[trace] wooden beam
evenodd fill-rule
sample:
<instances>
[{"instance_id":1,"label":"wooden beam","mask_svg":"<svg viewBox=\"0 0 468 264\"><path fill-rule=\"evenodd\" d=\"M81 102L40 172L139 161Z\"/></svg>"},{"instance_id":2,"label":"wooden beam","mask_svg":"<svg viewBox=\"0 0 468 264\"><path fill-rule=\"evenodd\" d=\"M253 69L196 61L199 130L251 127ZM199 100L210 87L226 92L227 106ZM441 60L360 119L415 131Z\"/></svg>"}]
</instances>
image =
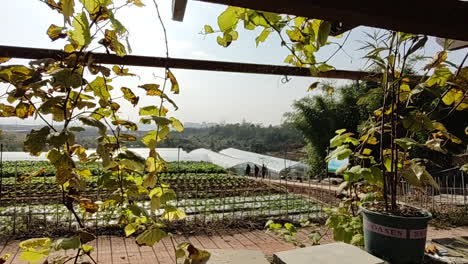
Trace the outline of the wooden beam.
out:
<instances>
[{"instance_id":1,"label":"wooden beam","mask_svg":"<svg viewBox=\"0 0 468 264\"><path fill-rule=\"evenodd\" d=\"M166 61L169 68L193 70L232 72L256 74L297 76L312 77L308 68L293 67L287 66L257 64L217 61L199 60L174 58L139 56L132 55L120 57L114 54L98 53L87 53L86 56L91 56L94 62L104 64L151 67L166 67ZM44 49L20 47L0 46L0 57L4 57L24 59L39 59L50 58L59 60L70 55L61 50ZM325 78L359 80L370 80L377 81L381 79L381 74L358 71L338 70L323 72L314 77Z\"/></svg>"},{"instance_id":2,"label":"wooden beam","mask_svg":"<svg viewBox=\"0 0 468 264\"><path fill-rule=\"evenodd\" d=\"M172 19L179 22L183 21L185 13L187 2L187 0L172 0Z\"/></svg>"},{"instance_id":3,"label":"wooden beam","mask_svg":"<svg viewBox=\"0 0 468 264\"><path fill-rule=\"evenodd\" d=\"M252 9L321 19L329 21L339 21L347 25L361 25L398 31L410 33L421 34L468 41L468 1L452 0L447 0L443 1L437 0L361 0L357 1L343 0L294 0L282 1L260 0L197 0L200 1L228 5L243 7Z\"/></svg>"}]
</instances>

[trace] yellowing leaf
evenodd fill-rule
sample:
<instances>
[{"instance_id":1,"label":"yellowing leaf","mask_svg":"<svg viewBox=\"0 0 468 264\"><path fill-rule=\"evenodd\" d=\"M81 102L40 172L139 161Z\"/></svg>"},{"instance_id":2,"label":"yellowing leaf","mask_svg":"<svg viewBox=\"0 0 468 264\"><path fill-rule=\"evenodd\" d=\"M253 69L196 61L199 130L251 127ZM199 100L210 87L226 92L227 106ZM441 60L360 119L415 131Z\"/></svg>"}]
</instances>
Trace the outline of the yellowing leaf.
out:
<instances>
[{"instance_id":1,"label":"yellowing leaf","mask_svg":"<svg viewBox=\"0 0 468 264\"><path fill-rule=\"evenodd\" d=\"M163 94L162 90L159 89L160 85L158 84L145 84L143 85L137 86L147 91L146 95L153 96L162 96Z\"/></svg>"},{"instance_id":2,"label":"yellowing leaf","mask_svg":"<svg viewBox=\"0 0 468 264\"><path fill-rule=\"evenodd\" d=\"M10 60L11 58L4 57L0 57L0 64L6 62Z\"/></svg>"},{"instance_id":3,"label":"yellowing leaf","mask_svg":"<svg viewBox=\"0 0 468 264\"><path fill-rule=\"evenodd\" d=\"M453 103L457 103L461 101L463 97L463 91L453 88L449 90L442 99L443 102L447 105L452 105Z\"/></svg>"},{"instance_id":4,"label":"yellowing leaf","mask_svg":"<svg viewBox=\"0 0 468 264\"><path fill-rule=\"evenodd\" d=\"M142 0L127 0L127 2L131 2L132 3L136 6L141 7L146 6L140 1Z\"/></svg>"},{"instance_id":5,"label":"yellowing leaf","mask_svg":"<svg viewBox=\"0 0 468 264\"><path fill-rule=\"evenodd\" d=\"M90 31L89 24L86 14L84 12L77 14L72 24L74 28L74 30L72 30L68 31L68 34L72 43L73 44L78 46L79 47L87 46L91 41L91 35Z\"/></svg>"},{"instance_id":6,"label":"yellowing leaf","mask_svg":"<svg viewBox=\"0 0 468 264\"><path fill-rule=\"evenodd\" d=\"M39 263L40 260L48 256L48 251L44 252L27 251L23 251L20 255L20 260L28 261L29 264L34 264Z\"/></svg>"},{"instance_id":7,"label":"yellowing leaf","mask_svg":"<svg viewBox=\"0 0 468 264\"><path fill-rule=\"evenodd\" d=\"M178 220L180 220L186 217L186 215L184 212L177 208L173 206L169 205L168 204L165 208L164 213L160 217L169 221Z\"/></svg>"},{"instance_id":8,"label":"yellowing leaf","mask_svg":"<svg viewBox=\"0 0 468 264\"><path fill-rule=\"evenodd\" d=\"M434 72L430 78L425 82L426 86L431 87L437 84L437 85L441 86L445 85L448 79L453 75L450 70L446 67L442 67L440 68L436 68L434 71Z\"/></svg>"},{"instance_id":9,"label":"yellowing leaf","mask_svg":"<svg viewBox=\"0 0 468 264\"><path fill-rule=\"evenodd\" d=\"M372 150L368 148L364 148L363 152L361 153L364 155L370 155L372 151Z\"/></svg>"},{"instance_id":10,"label":"yellowing leaf","mask_svg":"<svg viewBox=\"0 0 468 264\"><path fill-rule=\"evenodd\" d=\"M178 94L180 92L179 87L179 85L175 77L171 71L169 69L167 72L167 76L170 80L172 85L171 90L173 92L176 94Z\"/></svg>"},{"instance_id":11,"label":"yellowing leaf","mask_svg":"<svg viewBox=\"0 0 468 264\"><path fill-rule=\"evenodd\" d=\"M123 91L124 97L124 98L130 102L133 106L136 106L138 104L139 98L140 97L136 96L130 88L122 87L121 88L122 93Z\"/></svg>"},{"instance_id":12,"label":"yellowing leaf","mask_svg":"<svg viewBox=\"0 0 468 264\"><path fill-rule=\"evenodd\" d=\"M112 68L113 72L120 76L135 76L135 74L131 73L129 73L129 69L117 66L113 66Z\"/></svg>"},{"instance_id":13,"label":"yellowing leaf","mask_svg":"<svg viewBox=\"0 0 468 264\"><path fill-rule=\"evenodd\" d=\"M53 24L51 24L48 29L47 31L47 35L49 36L52 41L54 41L60 38L64 38L68 35L63 32L64 28L65 27L60 27Z\"/></svg>"}]
</instances>

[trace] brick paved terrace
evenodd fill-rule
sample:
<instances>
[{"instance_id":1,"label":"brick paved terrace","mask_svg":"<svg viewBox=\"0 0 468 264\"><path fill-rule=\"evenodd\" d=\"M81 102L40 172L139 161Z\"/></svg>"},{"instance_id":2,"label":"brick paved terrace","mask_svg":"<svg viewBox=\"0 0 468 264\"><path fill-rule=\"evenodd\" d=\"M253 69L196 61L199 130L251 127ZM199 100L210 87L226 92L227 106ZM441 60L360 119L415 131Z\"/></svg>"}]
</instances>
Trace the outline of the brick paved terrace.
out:
<instances>
[{"instance_id":1,"label":"brick paved terrace","mask_svg":"<svg viewBox=\"0 0 468 264\"><path fill-rule=\"evenodd\" d=\"M197 247L207 249L240 249L259 250L263 252L267 257L271 257L274 253L295 248L296 246L290 243L283 241L281 237L275 234L259 230L232 229L225 231L214 231L210 234L184 235L175 235L171 238L166 238L152 247L138 247L134 241L134 238L127 238L116 236L99 236L96 240L90 243L95 247L92 257L99 263L128 264L134 263L143 264L168 264L175 263L174 248L178 243L185 242L189 242ZM462 227L452 228L448 230L430 227L428 233L428 239L468 235L468 227ZM3 242L0 248L0 256L8 252L13 256L5 263L27 263L18 259L21 252L18 246L19 241L13 241ZM307 238L311 228L301 228L296 237L298 241L303 243L307 246L311 245ZM329 232L322 238L322 244L333 242L331 232ZM69 251L61 253L71 256L76 252ZM83 263L89 263L87 256L80 260Z\"/></svg>"}]
</instances>

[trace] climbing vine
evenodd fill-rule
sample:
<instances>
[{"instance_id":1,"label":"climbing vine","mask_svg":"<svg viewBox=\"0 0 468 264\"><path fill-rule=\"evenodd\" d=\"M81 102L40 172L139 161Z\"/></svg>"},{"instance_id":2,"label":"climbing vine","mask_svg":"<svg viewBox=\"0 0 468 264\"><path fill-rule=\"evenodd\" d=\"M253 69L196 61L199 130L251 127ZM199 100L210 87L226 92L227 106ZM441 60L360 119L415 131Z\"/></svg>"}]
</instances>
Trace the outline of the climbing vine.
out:
<instances>
[{"instance_id":1,"label":"climbing vine","mask_svg":"<svg viewBox=\"0 0 468 264\"><path fill-rule=\"evenodd\" d=\"M173 73L166 66L163 84L153 83L142 84L137 87L117 87L119 78L131 78L136 75L121 65L106 66L96 63L90 50L100 46L108 53L123 56L132 51L128 40L129 32L116 16L121 8L131 8L145 6L140 0L115 1L111 0L40 0L54 11L63 15L63 21L50 25L46 33L52 41L64 41L64 56L30 61L28 65L7 65L10 58L0 58L0 80L9 85L3 96L6 102L0 104L0 117L40 118L45 126L28 134L24 143L24 150L35 156L47 151L46 157L56 170L56 183L62 191L62 203L72 214L78 226L73 236L55 240L48 238L35 238L21 242L20 246L23 250L20 259L35 263L49 256L54 251L76 249L75 264L79 257L86 255L93 262L91 255L93 247L87 244L95 239L95 235L84 224L83 217L95 214L100 210L113 209L119 213L118 223L123 226L127 236L136 234L136 243L141 246L151 246L170 234L164 230L166 222L185 218L185 212L167 203L176 198L175 192L160 180L159 175L167 169L166 163L157 152L158 143L167 138L171 130L183 131L183 123L169 115L168 104L177 110L177 105L170 97L170 93L178 94L180 90L177 80ZM101 161L105 171L99 176L98 185L113 192L106 200L98 202L80 195L86 188L88 178L92 176L90 169L77 169L77 162L85 163ZM154 126L141 140L149 149L149 157L142 157L126 148L126 143L137 140L132 132L138 130L138 123L122 118L121 106L139 109L140 123ZM75 142L75 132L84 130L81 125L98 128L97 148L95 153L88 154L85 148ZM155 105L142 105L135 89L143 89L147 96L156 97ZM151 209L147 210L136 202L146 197L151 200ZM49 259L49 262L65 262L72 259ZM193 246L184 244L181 248L194 251ZM198 255L194 253L188 257L198 257L202 252L206 258L208 253L200 251ZM159 19L159 11L154 0ZM165 87L170 84L170 90ZM179 249L178 256L182 255Z\"/></svg>"}]
</instances>

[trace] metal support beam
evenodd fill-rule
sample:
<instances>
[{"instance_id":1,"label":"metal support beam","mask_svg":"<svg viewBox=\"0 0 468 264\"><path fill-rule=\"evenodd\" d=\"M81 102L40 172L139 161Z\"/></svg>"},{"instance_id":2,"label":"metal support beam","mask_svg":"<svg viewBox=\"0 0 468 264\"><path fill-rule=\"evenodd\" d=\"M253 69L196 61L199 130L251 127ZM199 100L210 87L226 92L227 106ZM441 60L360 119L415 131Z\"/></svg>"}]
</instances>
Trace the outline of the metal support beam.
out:
<instances>
[{"instance_id":1,"label":"metal support beam","mask_svg":"<svg viewBox=\"0 0 468 264\"><path fill-rule=\"evenodd\" d=\"M184 18L187 2L187 0L172 0L172 19L176 21L182 22Z\"/></svg>"},{"instance_id":2,"label":"metal support beam","mask_svg":"<svg viewBox=\"0 0 468 264\"><path fill-rule=\"evenodd\" d=\"M447 0L443 1L437 0L362 0L358 1L340 0L291 0L287 1L255 0L197 0L200 1L242 7L258 10L267 11L282 14L286 14L321 19L329 21L339 21L347 25L361 25L411 33L421 34L468 41L468 1L452 0Z\"/></svg>"},{"instance_id":3,"label":"metal support beam","mask_svg":"<svg viewBox=\"0 0 468 264\"><path fill-rule=\"evenodd\" d=\"M232 72L256 74L282 75L312 77L308 68L293 67L287 66L243 63L216 61L198 60L174 58L139 56L132 55L121 57L113 54L99 53L86 53L86 56L91 56L94 62L105 64L134 66L153 67L159 67L163 68L167 66L171 68L179 69L211 71ZM0 57L4 57L24 59L39 59L50 58L60 60L70 55L61 50L44 49L20 47L0 46ZM332 71L322 72L314 77L325 78L359 80L372 80L377 81L381 79L381 74L358 71L338 70L330 70Z\"/></svg>"}]
</instances>

